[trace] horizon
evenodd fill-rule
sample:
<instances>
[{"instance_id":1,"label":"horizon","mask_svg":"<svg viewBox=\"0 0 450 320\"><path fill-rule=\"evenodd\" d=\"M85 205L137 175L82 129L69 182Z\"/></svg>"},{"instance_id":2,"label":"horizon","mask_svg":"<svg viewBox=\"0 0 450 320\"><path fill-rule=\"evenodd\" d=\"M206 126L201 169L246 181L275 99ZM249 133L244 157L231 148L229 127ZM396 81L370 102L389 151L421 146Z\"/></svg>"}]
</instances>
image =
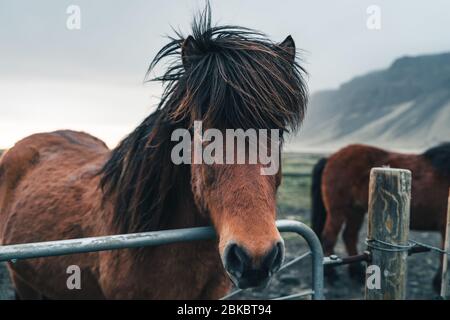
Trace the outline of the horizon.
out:
<instances>
[{"instance_id":1,"label":"horizon","mask_svg":"<svg viewBox=\"0 0 450 320\"><path fill-rule=\"evenodd\" d=\"M60 129L70 129L89 132L103 140L112 147L139 124L155 107L163 90L159 83L143 84L144 76L151 58L167 41L161 34L172 34L170 25L187 35L193 14L203 7L204 1L192 0L176 5L171 1L156 4L152 1L135 0L130 4L111 4L105 1L75 1L81 11L81 29L67 30L68 7L74 3L70 1L53 2L46 0L39 3L28 3L24 1L4 1L0 3L0 24L6 24L0 31L3 40L0 45L4 59L0 63L0 115L0 149L6 149L29 134ZM324 90L335 90L352 79L374 71L386 69L397 59L406 56L418 56L450 52L450 48L438 31L447 28L446 7L450 12L450 3L443 1L431 7L419 1L399 1L391 4L388 0L377 1L381 11L381 30L369 30L366 25L368 15L366 10L373 2L348 0L337 3L286 2L284 6L274 5L269 1L261 1L256 4L253 0L240 5L241 10L235 12L237 0L225 3L211 0L213 23L245 25L266 32L273 41L281 41L291 33L302 58L303 65L309 73L307 80L311 95ZM158 6L158 15L154 14L154 6ZM406 6L409 14L403 13Z\"/></svg>"},{"instance_id":2,"label":"horizon","mask_svg":"<svg viewBox=\"0 0 450 320\"><path fill-rule=\"evenodd\" d=\"M46 126L47 130L39 130L39 125L34 126L29 122L27 129L23 130L24 135L15 140L9 147L1 144L2 140L8 140L8 136L3 130L0 139L0 151L4 151L12 147L18 141L32 134L44 132L49 132L63 129L67 129L77 131L83 131L98 137L102 136L103 130L107 129L111 130L109 138L101 139L112 149L129 133L131 133L144 118L154 111L159 101L159 97L145 95L143 91L135 87L130 87L128 83L124 85L114 84L121 90L129 90L136 94L136 101L143 96L148 100L146 104L141 106L141 114L142 118L138 120L135 126L116 126L113 120L110 125L106 124L99 127L90 119L81 126L78 123L74 125L82 128L78 130L71 128L70 122L63 122L63 125ZM320 155L334 153L339 147L322 146L314 147L303 146L299 147L293 147L290 141L298 135L300 131L288 137L286 144L281 153L299 153ZM437 55L450 54L450 50L445 52L428 53L417 55L404 54L394 59L384 68L376 69L356 74L351 78L343 82L332 88L326 88L318 90L309 94L311 97L320 92L339 90L342 85L357 78L376 72L387 70L396 60L407 57L413 58L425 56L433 56ZM393 148L389 148L401 152L421 153L425 149L411 149L407 148L403 149ZM93 106L91 101L86 101L86 105L81 106L82 109L88 109ZM11 142L17 136L13 134L11 139ZM143 82L142 87L149 86ZM101 85L95 89L105 88ZM84 88L85 91L89 91L89 88ZM79 111L74 108L73 111Z\"/></svg>"}]
</instances>

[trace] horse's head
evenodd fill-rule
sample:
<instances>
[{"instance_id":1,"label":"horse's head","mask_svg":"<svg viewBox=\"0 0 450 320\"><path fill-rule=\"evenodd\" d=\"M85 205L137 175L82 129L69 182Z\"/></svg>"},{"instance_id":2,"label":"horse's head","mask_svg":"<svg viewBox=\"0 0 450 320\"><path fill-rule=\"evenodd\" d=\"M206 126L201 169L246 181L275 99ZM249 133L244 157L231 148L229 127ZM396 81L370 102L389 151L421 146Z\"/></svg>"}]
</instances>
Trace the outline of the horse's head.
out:
<instances>
[{"instance_id":1,"label":"horse's head","mask_svg":"<svg viewBox=\"0 0 450 320\"><path fill-rule=\"evenodd\" d=\"M231 164L193 164L191 168L192 186L196 203L201 212L209 216L217 231L219 238L219 249L224 267L235 284L241 288L253 287L266 284L272 274L278 270L283 260L284 254L284 243L275 225L276 213L276 192L281 180L281 170L279 169L272 175L262 175L261 170L265 166L259 163Z\"/></svg>"},{"instance_id":2,"label":"horse's head","mask_svg":"<svg viewBox=\"0 0 450 320\"><path fill-rule=\"evenodd\" d=\"M191 225L196 218L187 218L191 211L203 221L211 221L219 235L219 249L224 267L234 282L241 288L263 285L280 266L284 253L283 242L276 227L276 192L281 180L280 155L283 133L291 129L296 129L303 118L307 97L302 68L295 61L295 44L290 36L280 43L273 43L260 33L249 29L232 26L211 27L208 8L194 24L192 36L175 38L158 53L150 66L150 70L164 58L174 58L166 73L154 80L161 80L166 86L158 111L151 115L115 149L103 170L102 185L106 200L114 197L114 221L120 232L136 232ZM175 218L184 215L184 223L174 223ZM187 149L179 147L180 140L187 143ZM203 126L199 133L195 130L198 122ZM233 130L234 136L230 138L227 130Z\"/></svg>"},{"instance_id":3,"label":"horse's head","mask_svg":"<svg viewBox=\"0 0 450 320\"><path fill-rule=\"evenodd\" d=\"M302 119L306 102L306 91L302 77L303 71L295 61L295 43L289 35L283 43L275 44L265 39L260 33L237 27L210 27L209 18L205 15L194 26L193 36L180 40L182 60L178 70L178 81L173 87L172 96L181 97L170 116L176 121L185 121L191 132L191 183L196 205L204 215L208 215L219 235L219 248L224 267L232 280L241 288L260 286L266 284L273 273L280 268L284 255L284 244L276 226L276 191L281 182L280 151L283 132L290 128L295 128ZM202 129L198 130L196 121L201 121ZM173 79L173 74L165 75L169 79Z\"/></svg>"}]
</instances>

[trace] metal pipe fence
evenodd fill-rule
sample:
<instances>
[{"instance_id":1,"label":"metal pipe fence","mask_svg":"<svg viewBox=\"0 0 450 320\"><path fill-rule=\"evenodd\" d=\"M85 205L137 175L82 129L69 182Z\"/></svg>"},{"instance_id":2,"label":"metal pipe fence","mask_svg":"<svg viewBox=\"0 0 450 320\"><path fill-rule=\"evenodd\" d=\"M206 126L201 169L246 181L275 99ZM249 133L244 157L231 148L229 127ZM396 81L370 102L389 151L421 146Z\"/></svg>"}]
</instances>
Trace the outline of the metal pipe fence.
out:
<instances>
[{"instance_id":1,"label":"metal pipe fence","mask_svg":"<svg viewBox=\"0 0 450 320\"><path fill-rule=\"evenodd\" d=\"M217 235L212 227L199 227L195 228L178 229L161 231L116 235L75 239L41 242L0 246L0 261L16 261L16 260L83 253L100 251L161 245L192 241L214 239ZM301 293L279 298L291 298L300 297L306 295L311 295L313 299L319 300L324 298L323 293L323 261L324 259L322 247L320 241L314 232L306 225L300 222L291 220L278 220L277 225L279 232L290 232L295 233L303 237L310 248L310 254L312 257L312 289ZM292 261L285 264L282 268L283 269L293 264ZM302 255L301 258L306 257L309 253ZM296 263L301 259L294 259Z\"/></svg>"}]
</instances>

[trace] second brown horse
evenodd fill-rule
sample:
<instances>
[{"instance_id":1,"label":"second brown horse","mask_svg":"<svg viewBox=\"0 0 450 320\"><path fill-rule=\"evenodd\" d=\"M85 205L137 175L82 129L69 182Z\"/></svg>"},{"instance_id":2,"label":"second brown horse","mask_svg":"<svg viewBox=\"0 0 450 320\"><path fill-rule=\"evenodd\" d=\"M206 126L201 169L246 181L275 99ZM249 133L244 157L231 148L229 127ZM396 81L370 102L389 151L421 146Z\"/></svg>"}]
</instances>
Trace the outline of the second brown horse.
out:
<instances>
[{"instance_id":1,"label":"second brown horse","mask_svg":"<svg viewBox=\"0 0 450 320\"><path fill-rule=\"evenodd\" d=\"M450 184L450 143L446 143L430 149L421 154L406 154L389 151L365 145L350 145L333 154L327 159L323 158L316 165L313 172L312 195L312 224L315 231L321 238L326 256L332 254L339 234L344 224L343 238L348 255L357 255L358 234L368 208L368 194L369 176L371 168L386 166L397 168L409 169L412 173L412 189L410 226L412 230L429 231L437 231L444 233L447 209L447 201ZM361 267L357 265L350 265L351 276L359 276L361 272ZM332 277L334 273L330 268L327 273ZM435 278L436 286L439 279Z\"/></svg>"}]
</instances>

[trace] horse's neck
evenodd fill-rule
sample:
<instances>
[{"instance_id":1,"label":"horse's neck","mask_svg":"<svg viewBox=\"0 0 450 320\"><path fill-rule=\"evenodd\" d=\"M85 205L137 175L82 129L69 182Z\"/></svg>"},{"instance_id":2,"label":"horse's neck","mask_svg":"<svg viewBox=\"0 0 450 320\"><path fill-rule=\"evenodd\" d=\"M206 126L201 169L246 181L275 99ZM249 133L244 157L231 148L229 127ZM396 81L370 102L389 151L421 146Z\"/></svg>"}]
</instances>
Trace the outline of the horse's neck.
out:
<instances>
[{"instance_id":1,"label":"horse's neck","mask_svg":"<svg viewBox=\"0 0 450 320\"><path fill-rule=\"evenodd\" d=\"M170 250L165 246L149 247L139 251L123 250L112 251L103 257L107 257L100 261L106 266L103 275L106 279L119 278L112 284L107 283L102 288L107 295L114 297L129 292L129 288L133 286L133 294L140 298L160 299L165 298L170 299L179 298L200 297L212 298L211 294L222 296L228 289L228 281L223 271L217 245L214 241L179 243L170 246ZM176 193L170 198L178 200L171 202L163 214L170 215L169 222L161 228L165 230L191 227L204 226L209 224L208 218L200 213L195 204L190 188L190 184L186 186L180 183L172 192ZM103 211L102 223L96 225L104 225L107 230L104 234L115 234L112 217L113 211L111 207ZM180 268L179 261L189 261L189 268ZM129 277L117 277L118 274L129 274ZM172 283L171 287L167 287L167 283Z\"/></svg>"},{"instance_id":2,"label":"horse's neck","mask_svg":"<svg viewBox=\"0 0 450 320\"><path fill-rule=\"evenodd\" d=\"M210 222L206 215L201 213L195 204L193 195L190 186L178 186L172 191L176 197L177 200L165 206L163 215L168 215L167 223L160 228L163 230L185 228L210 225ZM98 208L100 213L99 218L102 223L97 224L102 228L96 232L99 234L117 234L117 228L113 221L114 210L112 204L107 202L103 208Z\"/></svg>"},{"instance_id":3,"label":"horse's neck","mask_svg":"<svg viewBox=\"0 0 450 320\"><path fill-rule=\"evenodd\" d=\"M163 214L169 214L172 218L168 220L168 225L164 226L165 229L171 229L204 226L209 224L209 219L203 214L199 210L195 204L194 198L191 190L190 186L178 186L176 189L178 190L171 191L176 193L179 200L172 206L167 209L169 211Z\"/></svg>"}]
</instances>

